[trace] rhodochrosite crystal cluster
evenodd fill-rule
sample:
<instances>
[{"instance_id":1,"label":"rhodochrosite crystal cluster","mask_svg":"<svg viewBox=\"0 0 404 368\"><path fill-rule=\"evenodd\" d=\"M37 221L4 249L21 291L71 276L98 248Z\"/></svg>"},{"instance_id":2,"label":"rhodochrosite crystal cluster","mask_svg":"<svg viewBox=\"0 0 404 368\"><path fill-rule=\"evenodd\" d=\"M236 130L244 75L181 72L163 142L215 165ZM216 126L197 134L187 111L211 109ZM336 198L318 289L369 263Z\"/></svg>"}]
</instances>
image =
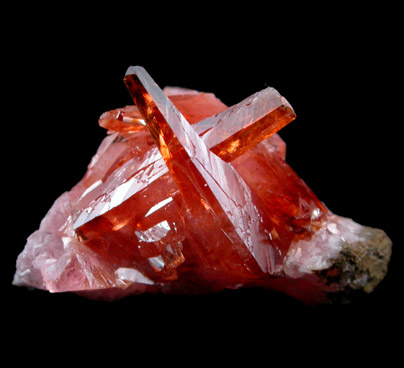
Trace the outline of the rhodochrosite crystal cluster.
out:
<instances>
[{"instance_id":1,"label":"rhodochrosite crystal cluster","mask_svg":"<svg viewBox=\"0 0 404 368\"><path fill-rule=\"evenodd\" d=\"M83 179L70 191L58 198L41 223L40 228L29 237L25 248L18 258L14 284L34 287L55 292L75 292L91 298L114 300L128 295L147 292L176 293L203 293L220 291L226 288L261 287L284 292L307 303L320 303L343 298L355 291L371 292L384 277L391 252L391 242L382 230L365 227L330 212L325 206L285 162L286 145L276 132L295 118L293 108L275 89L267 88L229 108L212 94L171 87L161 90L142 67L129 67L124 80L135 104L104 113L100 119L100 125L109 131L90 163Z\"/></svg>"}]
</instances>

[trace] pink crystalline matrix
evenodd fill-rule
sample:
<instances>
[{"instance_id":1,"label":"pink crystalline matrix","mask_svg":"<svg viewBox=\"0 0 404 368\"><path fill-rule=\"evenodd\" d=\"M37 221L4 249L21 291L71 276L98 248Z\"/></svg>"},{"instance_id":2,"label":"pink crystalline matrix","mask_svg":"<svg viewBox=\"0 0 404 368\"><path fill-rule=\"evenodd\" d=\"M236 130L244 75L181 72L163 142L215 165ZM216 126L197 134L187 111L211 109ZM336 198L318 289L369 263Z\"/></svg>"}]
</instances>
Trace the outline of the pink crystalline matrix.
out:
<instances>
[{"instance_id":1,"label":"pink crystalline matrix","mask_svg":"<svg viewBox=\"0 0 404 368\"><path fill-rule=\"evenodd\" d=\"M320 303L348 299L353 294L372 291L385 276L391 253L391 241L382 230L366 227L332 213L285 162L286 145L276 132L296 118L288 101L272 88L267 88L228 108L212 94L175 87L160 89L142 67L130 67L124 81L136 105L105 112L98 123L109 131L90 163L83 179L71 190L58 198L41 223L40 228L29 237L25 248L18 258L14 284L57 292L75 292L86 297L113 300L132 294L150 293L207 293L245 287L261 287L283 292L307 303Z\"/></svg>"}]
</instances>

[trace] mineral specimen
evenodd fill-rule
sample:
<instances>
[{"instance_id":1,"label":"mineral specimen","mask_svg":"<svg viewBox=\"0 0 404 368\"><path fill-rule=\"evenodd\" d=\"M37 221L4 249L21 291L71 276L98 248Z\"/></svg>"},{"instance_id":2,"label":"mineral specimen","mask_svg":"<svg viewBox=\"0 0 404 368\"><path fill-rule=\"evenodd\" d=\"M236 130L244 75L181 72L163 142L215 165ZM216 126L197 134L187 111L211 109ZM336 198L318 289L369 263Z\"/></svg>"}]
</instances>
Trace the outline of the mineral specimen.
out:
<instances>
[{"instance_id":1,"label":"mineral specimen","mask_svg":"<svg viewBox=\"0 0 404 368\"><path fill-rule=\"evenodd\" d=\"M136 105L104 113L98 122L109 132L93 158L83 179L70 191L58 198L43 220L38 231L31 235L24 250L18 257L14 285L30 286L55 292L72 291L90 298L114 300L128 295L146 292L177 293L204 293L244 287L262 287L284 292L307 303L323 303L360 291L371 292L384 277L391 252L391 242L382 230L365 227L331 213L307 186L285 162L286 145L276 132L295 118L293 108L275 89L267 88L228 108L212 94L174 87L159 88L142 67L130 67L124 80Z\"/></svg>"}]
</instances>

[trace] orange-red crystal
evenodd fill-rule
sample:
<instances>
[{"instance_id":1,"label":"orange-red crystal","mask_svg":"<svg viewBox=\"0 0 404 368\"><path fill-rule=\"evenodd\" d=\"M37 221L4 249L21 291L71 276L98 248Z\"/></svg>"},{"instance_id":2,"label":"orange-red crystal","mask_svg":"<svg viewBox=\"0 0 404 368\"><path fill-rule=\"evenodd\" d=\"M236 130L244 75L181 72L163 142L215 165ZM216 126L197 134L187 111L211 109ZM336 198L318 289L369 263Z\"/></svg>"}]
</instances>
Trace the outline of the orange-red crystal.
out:
<instances>
[{"instance_id":1,"label":"orange-red crystal","mask_svg":"<svg viewBox=\"0 0 404 368\"><path fill-rule=\"evenodd\" d=\"M275 275L281 272L282 262L292 240L299 238L309 238L315 230L316 224L327 211L318 199L284 161L285 146L278 135L266 139L296 117L286 100L271 88L265 90L228 109L211 94L191 93L185 90L177 90L178 95L164 94L142 68L135 68L126 75L125 81L136 105L106 113L100 118L100 124L111 131L118 131L110 148L120 144L121 150L99 183L78 201L74 227L82 242L108 261L123 267L136 266L137 270L152 280L172 282L174 290L190 283L209 288L219 289L238 285L261 279L266 274Z\"/></svg>"},{"instance_id":2,"label":"orange-red crystal","mask_svg":"<svg viewBox=\"0 0 404 368\"><path fill-rule=\"evenodd\" d=\"M260 286L282 291L306 301L315 302L324 301L326 294L336 288L315 276L314 271L327 269L347 240L359 243L363 227L349 220L333 215L289 166L285 161L286 145L276 132L295 118L293 108L275 89L267 88L229 108L213 95L176 87L167 87L162 91L142 67L130 67L124 80L136 105L105 112L98 123L109 132L93 158L83 179L71 191L59 197L41 224L40 229L29 237L26 248L19 258L14 284L29 285L52 291L73 291L92 297L115 299L126 295L145 292L188 293L208 292L248 286Z\"/></svg>"}]
</instances>

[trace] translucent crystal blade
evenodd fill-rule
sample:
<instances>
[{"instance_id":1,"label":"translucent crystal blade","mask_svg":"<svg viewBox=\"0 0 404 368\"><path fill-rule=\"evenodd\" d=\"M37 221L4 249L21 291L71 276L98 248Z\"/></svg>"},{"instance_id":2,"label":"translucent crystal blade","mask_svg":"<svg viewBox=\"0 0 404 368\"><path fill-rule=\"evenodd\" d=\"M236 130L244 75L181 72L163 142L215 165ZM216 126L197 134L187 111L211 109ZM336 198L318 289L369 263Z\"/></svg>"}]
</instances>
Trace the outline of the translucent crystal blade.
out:
<instances>
[{"instance_id":1,"label":"translucent crystal blade","mask_svg":"<svg viewBox=\"0 0 404 368\"><path fill-rule=\"evenodd\" d=\"M131 95L143 116L152 135L161 152L163 157L183 196L187 208L181 207L184 213L190 211L195 218L202 222L212 221L218 223L218 228L213 237L224 234L230 242L238 244L242 241L264 272L274 272L276 261L280 255L280 251L271 246L268 236L261 230L262 214L254 204L251 191L248 186L234 168L211 152L193 128L175 107L142 67L130 67L127 72L125 82ZM211 239L211 244L217 240ZM213 234L205 234L209 237Z\"/></svg>"},{"instance_id":2,"label":"translucent crystal blade","mask_svg":"<svg viewBox=\"0 0 404 368\"><path fill-rule=\"evenodd\" d=\"M199 134L203 134L203 141L211 151L226 161L230 161L239 156L256 145L263 140L271 136L293 120L296 116L290 104L274 89L270 87L256 93L239 103L229 108L222 112L197 123L194 127Z\"/></svg>"}]
</instances>

